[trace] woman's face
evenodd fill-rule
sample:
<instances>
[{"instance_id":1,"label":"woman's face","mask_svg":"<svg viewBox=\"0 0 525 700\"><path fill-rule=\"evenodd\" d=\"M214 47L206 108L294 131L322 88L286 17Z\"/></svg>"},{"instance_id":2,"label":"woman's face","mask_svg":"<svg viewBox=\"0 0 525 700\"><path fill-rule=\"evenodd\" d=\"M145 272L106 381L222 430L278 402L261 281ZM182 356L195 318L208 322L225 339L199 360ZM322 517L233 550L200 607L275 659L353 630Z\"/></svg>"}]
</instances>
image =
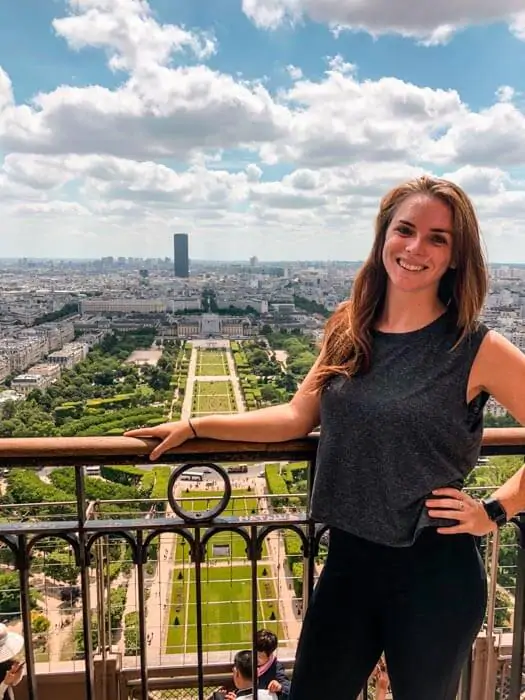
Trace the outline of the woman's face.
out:
<instances>
[{"instance_id":1,"label":"woman's face","mask_svg":"<svg viewBox=\"0 0 525 700\"><path fill-rule=\"evenodd\" d=\"M382 256L383 262L391 285L406 292L419 292L432 289L437 293L440 280L453 263L453 219L451 209L440 200L421 194L415 194L404 200L397 209L387 231Z\"/></svg>"}]
</instances>

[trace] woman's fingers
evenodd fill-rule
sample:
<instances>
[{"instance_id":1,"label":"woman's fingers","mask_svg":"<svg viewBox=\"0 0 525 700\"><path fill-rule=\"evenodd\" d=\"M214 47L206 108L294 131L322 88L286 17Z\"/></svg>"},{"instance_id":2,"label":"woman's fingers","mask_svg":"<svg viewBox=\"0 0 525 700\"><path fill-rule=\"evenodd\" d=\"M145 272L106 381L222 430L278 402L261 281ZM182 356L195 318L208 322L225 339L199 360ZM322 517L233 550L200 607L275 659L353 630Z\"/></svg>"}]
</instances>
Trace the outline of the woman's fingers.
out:
<instances>
[{"instance_id":1,"label":"woman's fingers","mask_svg":"<svg viewBox=\"0 0 525 700\"><path fill-rule=\"evenodd\" d=\"M172 440L172 436L168 436L167 438L163 440L160 444L155 447L150 454L150 460L153 461L159 457L171 447L174 446L174 440Z\"/></svg>"},{"instance_id":2,"label":"woman's fingers","mask_svg":"<svg viewBox=\"0 0 525 700\"><path fill-rule=\"evenodd\" d=\"M461 505L463 502L458 499L444 498L438 499L430 499L426 501L427 508L436 509L453 509L462 510Z\"/></svg>"},{"instance_id":3,"label":"woman's fingers","mask_svg":"<svg viewBox=\"0 0 525 700\"><path fill-rule=\"evenodd\" d=\"M135 429L124 432L124 436L128 437L143 438L153 438L160 439L162 442L155 447L150 454L150 460L155 460L170 448L178 446L184 440L178 423L165 423L155 426Z\"/></svg>"},{"instance_id":4,"label":"woman's fingers","mask_svg":"<svg viewBox=\"0 0 525 700\"><path fill-rule=\"evenodd\" d=\"M143 428L133 429L125 432L123 436L130 437L157 437L156 431L156 427L151 427L149 428Z\"/></svg>"},{"instance_id":5,"label":"woman's fingers","mask_svg":"<svg viewBox=\"0 0 525 700\"><path fill-rule=\"evenodd\" d=\"M453 520L460 521L467 519L470 515L461 510L454 509L452 510L429 510L428 515L433 518L440 518L449 519Z\"/></svg>"}]
</instances>

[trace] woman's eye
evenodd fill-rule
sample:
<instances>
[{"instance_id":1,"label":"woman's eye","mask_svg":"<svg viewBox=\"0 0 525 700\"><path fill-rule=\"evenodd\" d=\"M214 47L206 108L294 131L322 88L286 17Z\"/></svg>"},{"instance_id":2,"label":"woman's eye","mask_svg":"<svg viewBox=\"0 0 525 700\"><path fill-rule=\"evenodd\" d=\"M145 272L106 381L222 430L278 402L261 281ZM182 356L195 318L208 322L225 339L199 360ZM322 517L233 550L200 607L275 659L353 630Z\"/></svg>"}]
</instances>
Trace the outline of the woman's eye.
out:
<instances>
[{"instance_id":1,"label":"woman's eye","mask_svg":"<svg viewBox=\"0 0 525 700\"><path fill-rule=\"evenodd\" d=\"M396 232L397 231L403 235L410 235L412 230L407 227L403 226L400 226L396 228Z\"/></svg>"}]
</instances>

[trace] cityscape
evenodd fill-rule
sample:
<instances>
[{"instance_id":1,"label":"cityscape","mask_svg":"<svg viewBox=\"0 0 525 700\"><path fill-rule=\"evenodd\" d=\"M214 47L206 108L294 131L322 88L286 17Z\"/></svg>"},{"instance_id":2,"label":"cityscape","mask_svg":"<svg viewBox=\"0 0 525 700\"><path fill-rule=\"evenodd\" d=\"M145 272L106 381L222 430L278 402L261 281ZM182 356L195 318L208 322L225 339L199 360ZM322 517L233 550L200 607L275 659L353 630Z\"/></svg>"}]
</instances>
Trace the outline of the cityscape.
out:
<instances>
[{"instance_id":1,"label":"cityscape","mask_svg":"<svg viewBox=\"0 0 525 700\"><path fill-rule=\"evenodd\" d=\"M359 262L306 262L266 263L253 256L247 261L217 263L191 260L191 235L176 234L173 259L2 260L0 290L1 437L120 436L128 428L209 414L252 410L289 400L315 359L327 316L349 295ZM143 575L147 662L155 667L197 663L196 585L188 541L172 532L162 532L151 542ZM37 666L51 672L63 666L75 668L84 653L80 572L72 547L53 537L41 540L30 567L32 623ZM237 649L251 645L251 567L241 535L225 531L212 536L206 545L200 578L202 650L208 663L227 663ZM119 656L124 667L136 668L140 655L138 575L128 541L114 536L98 543L89 578L94 650ZM282 657L293 658L301 625L305 572L300 538L291 531L277 530L264 539L257 563L258 622L278 635ZM146 518L146 523L177 517L167 496L172 464L130 464L85 466L85 490L98 518ZM308 461L269 461L223 463L233 488L224 515L248 521L254 518L299 517L306 505ZM75 476L69 467L43 467L35 469L5 468L0 480L2 520L75 518ZM483 318L523 349L525 331L522 317L525 267L494 264L491 268L490 290ZM173 493L180 508L191 515L217 507L224 494L223 477L212 466L191 466L175 483ZM496 621L502 632L512 630L517 548L511 532L501 544ZM17 577L8 547L0 548L5 571L0 574L0 612L10 628L22 632ZM482 458L471 488L480 492L495 473L506 474L520 458ZM486 408L486 425L505 426L516 422L493 401ZM313 573L319 575L326 550L322 538Z\"/></svg>"}]
</instances>

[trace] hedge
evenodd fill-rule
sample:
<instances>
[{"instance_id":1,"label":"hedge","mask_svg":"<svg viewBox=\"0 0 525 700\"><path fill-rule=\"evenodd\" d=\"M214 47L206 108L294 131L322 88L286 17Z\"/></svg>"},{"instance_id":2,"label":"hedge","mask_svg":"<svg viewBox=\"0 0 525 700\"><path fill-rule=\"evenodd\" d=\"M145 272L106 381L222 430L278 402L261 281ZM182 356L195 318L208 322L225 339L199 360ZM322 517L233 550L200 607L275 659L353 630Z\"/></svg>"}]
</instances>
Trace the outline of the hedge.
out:
<instances>
[{"instance_id":1,"label":"hedge","mask_svg":"<svg viewBox=\"0 0 525 700\"><path fill-rule=\"evenodd\" d=\"M139 619L138 612L134 611L126 614L124 620L125 628L124 632L125 648L125 656L135 656L139 654Z\"/></svg>"},{"instance_id":2,"label":"hedge","mask_svg":"<svg viewBox=\"0 0 525 700\"><path fill-rule=\"evenodd\" d=\"M144 473L141 469L133 466L115 466L101 465L100 470L101 476L105 479L112 482L128 486L135 486L142 480Z\"/></svg>"},{"instance_id":3,"label":"hedge","mask_svg":"<svg viewBox=\"0 0 525 700\"><path fill-rule=\"evenodd\" d=\"M278 473L279 467L277 464L267 464L265 470L266 481L269 493L271 494L279 494L279 495L288 494L288 487L283 477ZM287 501L286 495L282 497L276 498L271 498L272 507L276 510L280 510Z\"/></svg>"}]
</instances>

